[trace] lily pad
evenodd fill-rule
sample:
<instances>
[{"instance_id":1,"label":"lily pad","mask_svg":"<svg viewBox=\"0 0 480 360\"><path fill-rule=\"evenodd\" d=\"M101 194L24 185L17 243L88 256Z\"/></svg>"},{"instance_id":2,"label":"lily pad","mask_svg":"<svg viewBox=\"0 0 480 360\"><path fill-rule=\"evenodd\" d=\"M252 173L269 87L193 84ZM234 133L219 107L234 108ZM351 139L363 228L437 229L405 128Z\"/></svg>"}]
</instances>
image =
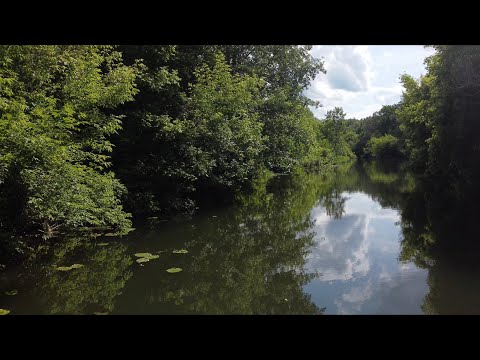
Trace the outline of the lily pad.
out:
<instances>
[{"instance_id":1,"label":"lily pad","mask_svg":"<svg viewBox=\"0 0 480 360\"><path fill-rule=\"evenodd\" d=\"M18 291L16 290L12 290L10 291L6 291L5 294L11 296L17 295L18 293Z\"/></svg>"},{"instance_id":2,"label":"lily pad","mask_svg":"<svg viewBox=\"0 0 480 360\"><path fill-rule=\"evenodd\" d=\"M159 258L159 255L154 255L150 253L138 253L133 255L140 258L144 258L150 260L151 260Z\"/></svg>"},{"instance_id":3,"label":"lily pad","mask_svg":"<svg viewBox=\"0 0 480 360\"><path fill-rule=\"evenodd\" d=\"M135 261L138 263L142 263L147 262L150 260L147 258L140 258Z\"/></svg>"},{"instance_id":4,"label":"lily pad","mask_svg":"<svg viewBox=\"0 0 480 360\"><path fill-rule=\"evenodd\" d=\"M94 315L107 315L110 313L106 312L94 312Z\"/></svg>"},{"instance_id":5,"label":"lily pad","mask_svg":"<svg viewBox=\"0 0 480 360\"><path fill-rule=\"evenodd\" d=\"M70 267L57 267L56 270L61 271L69 271L73 269Z\"/></svg>"},{"instance_id":6,"label":"lily pad","mask_svg":"<svg viewBox=\"0 0 480 360\"><path fill-rule=\"evenodd\" d=\"M183 270L181 269L183 268L170 268L166 270L167 272L172 273L177 273Z\"/></svg>"},{"instance_id":7,"label":"lily pad","mask_svg":"<svg viewBox=\"0 0 480 360\"><path fill-rule=\"evenodd\" d=\"M73 265L66 267L65 266L57 267L56 270L61 271L69 271L73 269L77 269L82 267L85 265L79 264L73 264Z\"/></svg>"},{"instance_id":8,"label":"lily pad","mask_svg":"<svg viewBox=\"0 0 480 360\"><path fill-rule=\"evenodd\" d=\"M0 315L6 315L10 313L10 310L2 309L0 309Z\"/></svg>"},{"instance_id":9,"label":"lily pad","mask_svg":"<svg viewBox=\"0 0 480 360\"><path fill-rule=\"evenodd\" d=\"M188 253L188 250L184 249L180 249L182 250L174 250L173 253L178 254L184 254Z\"/></svg>"},{"instance_id":10,"label":"lily pad","mask_svg":"<svg viewBox=\"0 0 480 360\"><path fill-rule=\"evenodd\" d=\"M146 258L152 256L154 256L150 253L137 253L133 255L136 257L142 258Z\"/></svg>"}]
</instances>

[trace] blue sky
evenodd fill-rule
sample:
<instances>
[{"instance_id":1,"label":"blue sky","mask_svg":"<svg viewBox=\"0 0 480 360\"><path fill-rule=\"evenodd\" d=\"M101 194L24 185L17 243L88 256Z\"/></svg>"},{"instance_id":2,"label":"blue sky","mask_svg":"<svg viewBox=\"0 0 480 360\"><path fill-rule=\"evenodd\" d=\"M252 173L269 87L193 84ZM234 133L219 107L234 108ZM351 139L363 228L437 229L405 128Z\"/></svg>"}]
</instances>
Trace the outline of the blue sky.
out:
<instances>
[{"instance_id":1,"label":"blue sky","mask_svg":"<svg viewBox=\"0 0 480 360\"><path fill-rule=\"evenodd\" d=\"M390 105L396 103L401 99L402 87L399 80L400 74L407 73L417 78L426 72L424 62L425 58L434 53L434 49L416 45L355 45L351 46L343 45L334 46L328 45L317 45L312 48L311 53L314 58L323 58L327 74L319 74L304 94L314 100L319 100L323 106L312 110L317 118L323 118L327 111L337 106L341 106L347 114L347 118L363 118L379 110L384 105Z\"/></svg>"}]
</instances>

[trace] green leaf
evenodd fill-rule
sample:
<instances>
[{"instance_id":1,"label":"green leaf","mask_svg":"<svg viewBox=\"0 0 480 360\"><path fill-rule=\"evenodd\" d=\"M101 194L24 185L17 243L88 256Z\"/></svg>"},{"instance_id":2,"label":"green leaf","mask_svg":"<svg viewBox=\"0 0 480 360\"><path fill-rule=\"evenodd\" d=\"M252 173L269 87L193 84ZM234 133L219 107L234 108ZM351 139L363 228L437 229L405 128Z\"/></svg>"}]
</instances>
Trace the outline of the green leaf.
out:
<instances>
[{"instance_id":1,"label":"green leaf","mask_svg":"<svg viewBox=\"0 0 480 360\"><path fill-rule=\"evenodd\" d=\"M177 273L183 270L181 269L183 268L170 268L166 270L169 273Z\"/></svg>"},{"instance_id":2,"label":"green leaf","mask_svg":"<svg viewBox=\"0 0 480 360\"><path fill-rule=\"evenodd\" d=\"M57 267L56 270L61 271L69 271L73 269L70 267Z\"/></svg>"},{"instance_id":3,"label":"green leaf","mask_svg":"<svg viewBox=\"0 0 480 360\"><path fill-rule=\"evenodd\" d=\"M94 312L94 315L107 315L110 313L106 312Z\"/></svg>"},{"instance_id":4,"label":"green leaf","mask_svg":"<svg viewBox=\"0 0 480 360\"><path fill-rule=\"evenodd\" d=\"M108 243L99 243L96 245L101 246L106 246L110 244Z\"/></svg>"},{"instance_id":5,"label":"green leaf","mask_svg":"<svg viewBox=\"0 0 480 360\"><path fill-rule=\"evenodd\" d=\"M66 267L65 266L57 267L56 270L61 271L69 271L73 269L77 269L82 267L85 265L79 264L73 264L73 265Z\"/></svg>"},{"instance_id":6,"label":"green leaf","mask_svg":"<svg viewBox=\"0 0 480 360\"><path fill-rule=\"evenodd\" d=\"M0 309L0 315L6 315L10 313L10 310L2 309Z\"/></svg>"},{"instance_id":7,"label":"green leaf","mask_svg":"<svg viewBox=\"0 0 480 360\"><path fill-rule=\"evenodd\" d=\"M18 291L16 290L12 290L10 291L6 291L5 294L11 296L17 295L18 293Z\"/></svg>"},{"instance_id":8,"label":"green leaf","mask_svg":"<svg viewBox=\"0 0 480 360\"><path fill-rule=\"evenodd\" d=\"M188 250L182 249L180 250L174 250L173 253L178 254L184 254L188 253Z\"/></svg>"},{"instance_id":9,"label":"green leaf","mask_svg":"<svg viewBox=\"0 0 480 360\"><path fill-rule=\"evenodd\" d=\"M145 258L151 260L159 258L159 255L154 255L150 253L138 253L133 255L140 258Z\"/></svg>"},{"instance_id":10,"label":"green leaf","mask_svg":"<svg viewBox=\"0 0 480 360\"><path fill-rule=\"evenodd\" d=\"M138 263L142 263L147 262L150 260L147 258L140 258L135 261Z\"/></svg>"},{"instance_id":11,"label":"green leaf","mask_svg":"<svg viewBox=\"0 0 480 360\"><path fill-rule=\"evenodd\" d=\"M153 255L150 253L137 253L133 255L136 257L143 258L145 257L149 257Z\"/></svg>"}]
</instances>

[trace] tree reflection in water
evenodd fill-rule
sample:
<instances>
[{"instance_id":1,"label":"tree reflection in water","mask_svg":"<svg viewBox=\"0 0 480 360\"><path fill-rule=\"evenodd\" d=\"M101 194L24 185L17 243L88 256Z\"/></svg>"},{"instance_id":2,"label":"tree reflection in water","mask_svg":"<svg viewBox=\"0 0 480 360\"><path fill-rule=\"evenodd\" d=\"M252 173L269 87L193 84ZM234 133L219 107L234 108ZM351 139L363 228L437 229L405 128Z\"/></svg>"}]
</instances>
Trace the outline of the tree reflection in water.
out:
<instances>
[{"instance_id":1,"label":"tree reflection in water","mask_svg":"<svg viewBox=\"0 0 480 360\"><path fill-rule=\"evenodd\" d=\"M309 255L316 246L316 225L312 209L324 208L328 217L342 221L340 225L347 226L353 218L346 213L348 194L354 192L365 193L384 208L398 209L400 217L401 239L399 260L404 263L413 262L416 266L428 270L428 292L421 305L424 312L430 314L480 313L480 260L480 247L475 233L478 229L475 219L480 201L479 192L470 189L468 193L459 193L456 186L440 179L418 179L400 164L365 163L339 167L330 173L316 174L298 171L288 176L263 177L253 185L251 191L238 196L237 206L215 212L215 217L208 213L189 221L139 229L124 239L110 239L108 246L99 246L99 239L69 236L37 258L25 262L20 269L6 273L0 278L1 293L13 288L20 290L17 296L0 296L1 307L12 309L12 313L76 314L109 313L179 314L188 313L215 314L321 314L326 310L317 306L304 286L321 275L306 266ZM134 252L163 250L158 259L142 267L134 261ZM56 271L56 267L69 265L80 262L85 267L66 272ZM188 248L188 254L178 255L170 253L175 248ZM168 274L165 270L171 267L182 267L182 273ZM352 288L349 296L359 296L359 288Z\"/></svg>"}]
</instances>

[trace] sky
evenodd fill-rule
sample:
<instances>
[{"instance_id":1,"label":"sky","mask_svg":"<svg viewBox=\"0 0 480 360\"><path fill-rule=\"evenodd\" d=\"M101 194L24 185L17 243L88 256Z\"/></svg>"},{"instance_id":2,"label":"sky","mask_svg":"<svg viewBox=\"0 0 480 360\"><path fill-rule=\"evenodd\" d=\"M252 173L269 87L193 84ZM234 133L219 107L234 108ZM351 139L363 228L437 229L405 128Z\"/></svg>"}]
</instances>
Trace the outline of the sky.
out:
<instances>
[{"instance_id":1,"label":"sky","mask_svg":"<svg viewBox=\"0 0 480 360\"><path fill-rule=\"evenodd\" d=\"M324 64L327 74L320 73L312 82L309 88L305 91L305 95L314 100L318 100L323 106L317 109L311 108L317 118L324 118L325 112L337 106L341 106L349 118L355 118L360 119L368 116L381 109L382 105L389 105L397 103L401 99L402 89L399 78L401 74L406 73L416 78L426 73L424 59L434 53L433 48L425 48L419 45L340 45L336 46L326 45L315 45L310 52L314 58L324 58Z\"/></svg>"}]
</instances>

